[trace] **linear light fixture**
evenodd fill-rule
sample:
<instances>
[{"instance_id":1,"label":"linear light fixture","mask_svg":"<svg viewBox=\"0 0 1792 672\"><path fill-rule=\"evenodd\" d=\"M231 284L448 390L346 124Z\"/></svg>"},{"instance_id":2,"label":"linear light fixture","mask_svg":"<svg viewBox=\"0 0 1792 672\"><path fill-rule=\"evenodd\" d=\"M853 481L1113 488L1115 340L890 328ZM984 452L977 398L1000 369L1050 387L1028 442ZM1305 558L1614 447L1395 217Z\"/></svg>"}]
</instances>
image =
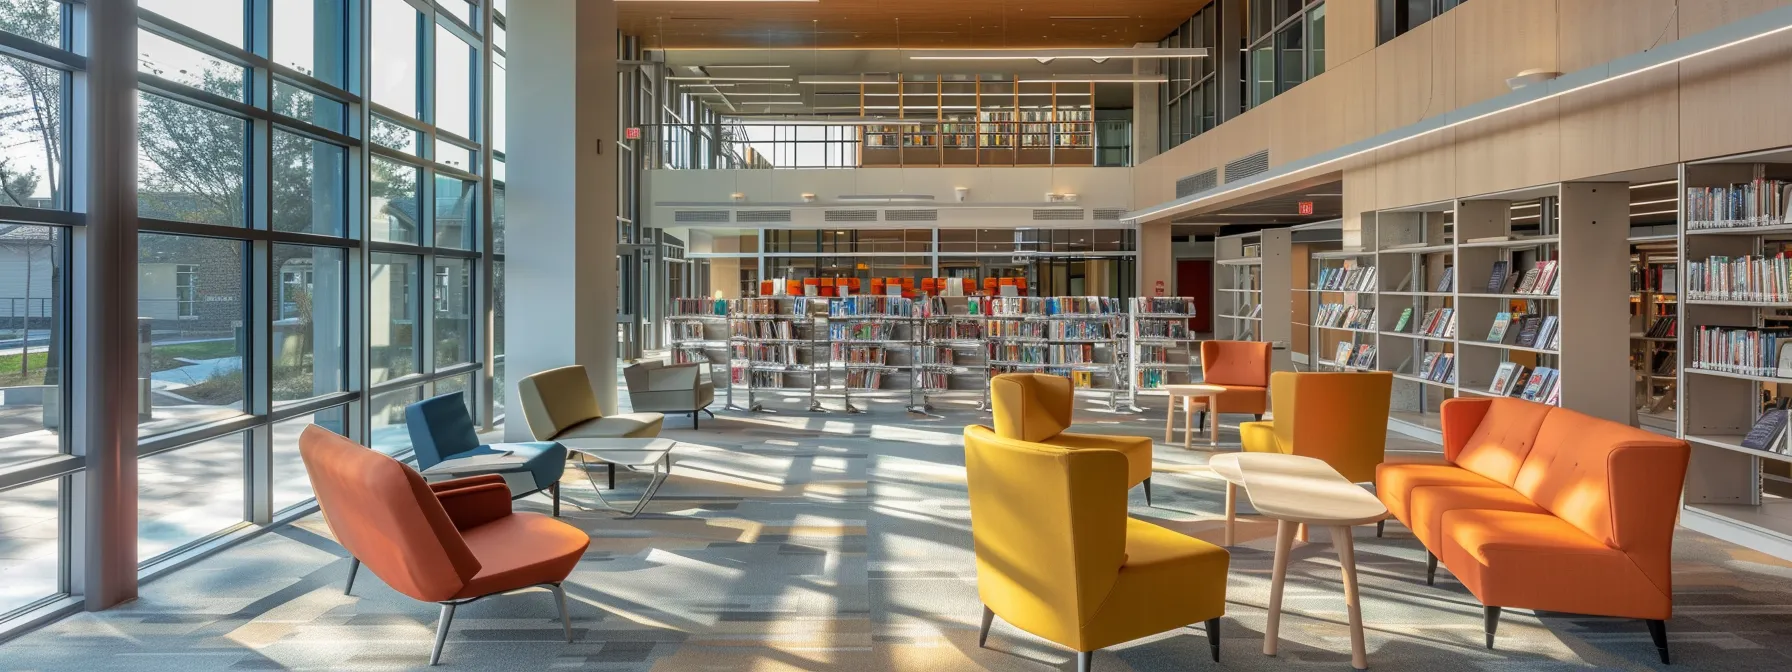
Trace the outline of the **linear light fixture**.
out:
<instances>
[{"instance_id":1,"label":"linear light fixture","mask_svg":"<svg viewBox=\"0 0 1792 672\"><path fill-rule=\"evenodd\" d=\"M704 70L717 69L790 69L792 66L788 64L716 64L712 65L699 66Z\"/></svg>"},{"instance_id":2,"label":"linear light fixture","mask_svg":"<svg viewBox=\"0 0 1792 672\"><path fill-rule=\"evenodd\" d=\"M727 95L737 97L799 97L804 94L793 92L753 92L731 91Z\"/></svg>"},{"instance_id":3,"label":"linear light fixture","mask_svg":"<svg viewBox=\"0 0 1792 672\"><path fill-rule=\"evenodd\" d=\"M793 78L785 77L745 77L723 76L668 76L664 78L668 81L728 82L791 82Z\"/></svg>"},{"instance_id":4,"label":"linear light fixture","mask_svg":"<svg viewBox=\"0 0 1792 672\"><path fill-rule=\"evenodd\" d=\"M1057 59L1087 59L1099 62L1111 59L1144 59L1199 58L1207 57L1210 53L1204 48L1170 48L1137 47L1133 48L1069 48L1047 49L970 49L948 50L918 50L911 52L910 60L1034 60L1045 64Z\"/></svg>"},{"instance_id":5,"label":"linear light fixture","mask_svg":"<svg viewBox=\"0 0 1792 672\"><path fill-rule=\"evenodd\" d=\"M850 201L854 202L863 201L926 201L930 202L935 200L935 196L928 194L849 194L836 196L836 201Z\"/></svg>"},{"instance_id":6,"label":"linear light fixture","mask_svg":"<svg viewBox=\"0 0 1792 672\"><path fill-rule=\"evenodd\" d=\"M898 82L892 75L866 74L868 75L800 75L796 81L801 84L893 84Z\"/></svg>"},{"instance_id":7,"label":"linear light fixture","mask_svg":"<svg viewBox=\"0 0 1792 672\"><path fill-rule=\"evenodd\" d=\"M1673 65L1704 55L1792 30L1792 5L1763 12L1641 52L1617 58L1605 63L1589 67L1540 84L1525 87L1400 128L1302 159L1221 187L1126 214L1120 219L1135 222L1142 219L1172 215L1264 182L1344 162L1356 157L1528 106Z\"/></svg>"},{"instance_id":8,"label":"linear light fixture","mask_svg":"<svg viewBox=\"0 0 1792 672\"><path fill-rule=\"evenodd\" d=\"M1168 83L1168 75L1162 75L1097 74L1085 75L1053 75L1047 78L1023 78L1018 81L1023 84L1031 83Z\"/></svg>"},{"instance_id":9,"label":"linear light fixture","mask_svg":"<svg viewBox=\"0 0 1792 672\"><path fill-rule=\"evenodd\" d=\"M737 84L729 83L707 83L699 82L697 83L691 83L679 84L680 88L718 88L733 87Z\"/></svg>"}]
</instances>

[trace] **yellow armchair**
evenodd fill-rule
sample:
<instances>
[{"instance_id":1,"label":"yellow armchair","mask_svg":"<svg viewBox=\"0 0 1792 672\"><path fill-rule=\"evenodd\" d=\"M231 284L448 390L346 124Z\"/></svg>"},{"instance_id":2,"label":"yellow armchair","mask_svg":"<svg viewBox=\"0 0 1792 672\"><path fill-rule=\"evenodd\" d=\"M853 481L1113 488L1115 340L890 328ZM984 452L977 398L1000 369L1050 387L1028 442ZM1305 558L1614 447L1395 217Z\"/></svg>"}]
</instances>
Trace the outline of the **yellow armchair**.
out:
<instances>
[{"instance_id":1,"label":"yellow armchair","mask_svg":"<svg viewBox=\"0 0 1792 672\"><path fill-rule=\"evenodd\" d=\"M1147 437L1078 434L1065 431L1072 423L1075 390L1067 377L1042 374L1005 374L994 377L990 384L994 432L998 437L1070 450L1101 449L1118 451L1127 457L1127 488L1142 484L1148 507L1151 502L1150 479L1152 471L1152 441Z\"/></svg>"},{"instance_id":2,"label":"yellow armchair","mask_svg":"<svg viewBox=\"0 0 1792 672\"><path fill-rule=\"evenodd\" d=\"M1076 651L1078 671L1089 672L1095 650L1204 621L1214 661L1219 657L1219 619L1224 615L1229 555L1223 548L1127 516L1126 496L1132 465L1128 456L1114 449L1066 448L1004 437L988 426L970 426L965 428L966 464L979 597L984 606L978 644L984 646L995 615L1015 627Z\"/></svg>"},{"instance_id":3,"label":"yellow armchair","mask_svg":"<svg viewBox=\"0 0 1792 672\"><path fill-rule=\"evenodd\" d=\"M1271 375L1270 384L1273 418L1269 421L1242 423L1239 428L1244 452L1269 452L1300 455L1322 460L1353 483L1374 482L1377 468L1384 460L1392 377L1388 372L1305 373L1277 372ZM1236 506L1236 487L1229 484L1226 499L1226 545L1231 546Z\"/></svg>"}]
</instances>

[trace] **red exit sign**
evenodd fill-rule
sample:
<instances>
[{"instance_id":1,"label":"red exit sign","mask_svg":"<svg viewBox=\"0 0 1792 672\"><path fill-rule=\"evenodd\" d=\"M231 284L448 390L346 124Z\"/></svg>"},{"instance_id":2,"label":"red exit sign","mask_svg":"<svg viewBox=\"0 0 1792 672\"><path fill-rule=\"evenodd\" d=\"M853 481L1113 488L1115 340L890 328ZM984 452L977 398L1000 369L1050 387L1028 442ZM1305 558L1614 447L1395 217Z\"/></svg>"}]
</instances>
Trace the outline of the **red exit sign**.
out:
<instances>
[{"instance_id":1,"label":"red exit sign","mask_svg":"<svg viewBox=\"0 0 1792 672\"><path fill-rule=\"evenodd\" d=\"M1314 202L1308 201L1300 201L1297 205L1299 215L1314 215Z\"/></svg>"},{"instance_id":2,"label":"red exit sign","mask_svg":"<svg viewBox=\"0 0 1792 672\"><path fill-rule=\"evenodd\" d=\"M625 138L631 140L637 140L641 138L642 132L639 127L630 127L625 130Z\"/></svg>"}]
</instances>

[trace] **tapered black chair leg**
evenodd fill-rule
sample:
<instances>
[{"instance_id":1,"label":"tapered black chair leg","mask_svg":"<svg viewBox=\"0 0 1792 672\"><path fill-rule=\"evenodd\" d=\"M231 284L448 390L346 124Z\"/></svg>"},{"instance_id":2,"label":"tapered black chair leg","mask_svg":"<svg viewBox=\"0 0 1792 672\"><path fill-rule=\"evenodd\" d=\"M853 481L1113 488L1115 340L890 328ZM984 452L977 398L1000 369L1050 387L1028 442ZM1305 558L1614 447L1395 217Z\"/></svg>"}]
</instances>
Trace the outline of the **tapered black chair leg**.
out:
<instances>
[{"instance_id":1,"label":"tapered black chair leg","mask_svg":"<svg viewBox=\"0 0 1792 672\"><path fill-rule=\"evenodd\" d=\"M1212 657L1215 662L1220 661L1220 623L1221 619L1216 617L1205 622L1205 626Z\"/></svg>"},{"instance_id":2,"label":"tapered black chair leg","mask_svg":"<svg viewBox=\"0 0 1792 672\"><path fill-rule=\"evenodd\" d=\"M1494 640L1501 612L1501 608L1496 606L1486 606L1484 614L1484 627L1486 648L1490 649L1494 649Z\"/></svg>"},{"instance_id":3,"label":"tapered black chair leg","mask_svg":"<svg viewBox=\"0 0 1792 672\"><path fill-rule=\"evenodd\" d=\"M1259 413L1260 414L1255 414L1255 420L1261 422L1263 419L1263 414Z\"/></svg>"},{"instance_id":4,"label":"tapered black chair leg","mask_svg":"<svg viewBox=\"0 0 1792 672\"><path fill-rule=\"evenodd\" d=\"M556 481L550 484L549 488L552 500L553 517L559 518L561 514L561 502L560 483Z\"/></svg>"},{"instance_id":5,"label":"tapered black chair leg","mask_svg":"<svg viewBox=\"0 0 1792 672\"><path fill-rule=\"evenodd\" d=\"M982 614L978 645L980 648L984 648L995 614L990 608L984 605Z\"/></svg>"},{"instance_id":6,"label":"tapered black chair leg","mask_svg":"<svg viewBox=\"0 0 1792 672\"><path fill-rule=\"evenodd\" d=\"M698 412L694 411L690 414L693 422L693 429L699 429L699 416Z\"/></svg>"},{"instance_id":7,"label":"tapered black chair leg","mask_svg":"<svg viewBox=\"0 0 1792 672\"><path fill-rule=\"evenodd\" d=\"M1438 560L1436 556L1428 552L1427 555L1427 561L1426 582L1428 586L1434 586Z\"/></svg>"},{"instance_id":8,"label":"tapered black chair leg","mask_svg":"<svg viewBox=\"0 0 1792 672\"><path fill-rule=\"evenodd\" d=\"M1151 478L1145 478L1142 483L1148 507L1152 505L1151 488Z\"/></svg>"},{"instance_id":9,"label":"tapered black chair leg","mask_svg":"<svg viewBox=\"0 0 1792 672\"><path fill-rule=\"evenodd\" d=\"M608 489L613 490L616 488L616 465L613 463L607 463L608 477Z\"/></svg>"},{"instance_id":10,"label":"tapered black chair leg","mask_svg":"<svg viewBox=\"0 0 1792 672\"><path fill-rule=\"evenodd\" d=\"M1661 620L1649 619L1646 623L1652 639L1663 665L1671 664L1668 646L1667 633L1665 627L1665 622Z\"/></svg>"},{"instance_id":11,"label":"tapered black chair leg","mask_svg":"<svg viewBox=\"0 0 1792 672\"><path fill-rule=\"evenodd\" d=\"M1385 529L1385 520L1377 522L1377 531L1376 536L1379 538L1383 537Z\"/></svg>"},{"instance_id":12,"label":"tapered black chair leg","mask_svg":"<svg viewBox=\"0 0 1792 672\"><path fill-rule=\"evenodd\" d=\"M344 595L350 595L361 563L357 558L351 556L351 562L346 585L344 591Z\"/></svg>"}]
</instances>

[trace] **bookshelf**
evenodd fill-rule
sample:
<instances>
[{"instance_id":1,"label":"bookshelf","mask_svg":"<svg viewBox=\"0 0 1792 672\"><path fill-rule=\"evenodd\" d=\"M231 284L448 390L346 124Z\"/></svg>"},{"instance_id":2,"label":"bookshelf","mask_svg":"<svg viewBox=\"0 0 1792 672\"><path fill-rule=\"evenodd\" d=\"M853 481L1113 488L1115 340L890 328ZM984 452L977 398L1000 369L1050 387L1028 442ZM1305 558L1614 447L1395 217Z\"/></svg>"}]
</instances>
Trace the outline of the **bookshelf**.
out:
<instances>
[{"instance_id":1,"label":"bookshelf","mask_svg":"<svg viewBox=\"0 0 1792 672\"><path fill-rule=\"evenodd\" d=\"M1311 351L1309 358L1313 370L1349 371L1374 371L1379 353L1379 340L1376 336L1376 300L1378 284L1374 250L1353 249L1316 252L1310 255L1311 279L1309 286L1295 289L1297 294L1306 294L1308 314L1303 325L1310 330ZM1368 317L1358 317L1360 327L1337 326L1350 324L1348 309L1370 310ZM1340 305L1346 309L1346 315L1330 318ZM1372 241L1371 235L1364 237Z\"/></svg>"},{"instance_id":2,"label":"bookshelf","mask_svg":"<svg viewBox=\"0 0 1792 672\"><path fill-rule=\"evenodd\" d=\"M817 397L817 390L828 385L826 302L822 300L799 297L780 296L733 300L728 322L730 357L730 399L736 386L746 390L746 411L757 412L765 410L755 394L761 392L802 392L807 394L808 410L818 412L824 411Z\"/></svg>"},{"instance_id":3,"label":"bookshelf","mask_svg":"<svg viewBox=\"0 0 1792 672\"><path fill-rule=\"evenodd\" d=\"M863 411L854 404L855 395L862 398L898 392L908 393L915 388L920 344L920 313L913 298L865 295L828 300L827 336L831 379L827 387L832 388L831 373L841 373L840 393L846 412L855 414Z\"/></svg>"},{"instance_id":4,"label":"bookshelf","mask_svg":"<svg viewBox=\"0 0 1792 672\"><path fill-rule=\"evenodd\" d=\"M1792 391L1792 375L1782 375L1775 332L1792 326L1792 301L1782 290L1788 276L1776 255L1792 245L1792 228L1787 219L1785 181L1792 180L1792 149L1683 165L1681 176L1680 279L1678 301L1681 323L1677 345L1679 363L1678 400L1680 435L1692 445L1681 519L1685 526L1780 558L1792 558L1792 456L1747 448L1741 442L1767 402ZM1764 261L1776 288L1739 280L1727 283L1715 273L1742 271L1744 259ZM1721 345L1758 345L1759 352L1744 350L1735 354L1760 369L1723 366ZM1720 330L1738 340L1719 343L1710 337Z\"/></svg>"},{"instance_id":5,"label":"bookshelf","mask_svg":"<svg viewBox=\"0 0 1792 672\"><path fill-rule=\"evenodd\" d=\"M1377 286L1373 298L1376 302L1376 369L1394 373L1390 411L1390 429L1410 435L1441 441L1441 421L1437 414L1443 400L1456 396L1449 369L1457 353L1453 335L1448 337L1446 311L1455 314L1455 295L1445 280L1454 281L1454 202L1439 202L1363 215L1364 245L1374 249ZM1406 325L1399 324L1404 314Z\"/></svg>"},{"instance_id":6,"label":"bookshelf","mask_svg":"<svg viewBox=\"0 0 1792 672\"><path fill-rule=\"evenodd\" d=\"M986 362L990 376L1016 372L1039 372L1070 377L1077 392L1093 392L1106 397L1110 410L1118 410L1118 396L1126 391L1125 359L1127 334L1124 324L1126 320L1118 299L1106 297L989 297L983 299L988 317L985 324Z\"/></svg>"},{"instance_id":7,"label":"bookshelf","mask_svg":"<svg viewBox=\"0 0 1792 672\"><path fill-rule=\"evenodd\" d=\"M865 82L860 84L860 114L866 116L886 116L901 120L904 124L868 124L861 129L861 166L1091 166L1095 164L1094 83L1021 82L1018 77L917 75L904 75L891 82Z\"/></svg>"},{"instance_id":8,"label":"bookshelf","mask_svg":"<svg viewBox=\"0 0 1792 672\"><path fill-rule=\"evenodd\" d=\"M1263 282L1264 277L1261 238L1258 233L1218 237L1215 246L1215 290L1213 330L1215 340L1261 341Z\"/></svg>"},{"instance_id":9,"label":"bookshelf","mask_svg":"<svg viewBox=\"0 0 1792 672\"><path fill-rule=\"evenodd\" d=\"M911 409L930 413L934 397L955 394L976 394L980 410L989 408L988 383L990 371L987 361L984 333L985 321L984 306L979 299L972 297L932 297L923 302L921 349L917 351L915 399Z\"/></svg>"},{"instance_id":10,"label":"bookshelf","mask_svg":"<svg viewBox=\"0 0 1792 672\"><path fill-rule=\"evenodd\" d=\"M1631 247L1630 346L1633 376L1632 425L1671 435L1678 435L1677 407L1679 310L1678 306L1679 256L1678 237L1670 224L1665 235L1644 227L1633 227L1629 239Z\"/></svg>"},{"instance_id":11,"label":"bookshelf","mask_svg":"<svg viewBox=\"0 0 1792 672\"><path fill-rule=\"evenodd\" d=\"M1192 367L1198 360L1198 341L1190 327L1190 320L1196 316L1196 301L1191 297L1138 297L1129 302L1128 337L1130 348L1127 360L1130 370L1128 381L1132 407L1136 408L1139 395L1160 395L1165 385L1192 383Z\"/></svg>"},{"instance_id":12,"label":"bookshelf","mask_svg":"<svg viewBox=\"0 0 1792 672\"><path fill-rule=\"evenodd\" d=\"M729 302L725 300L682 298L673 300L664 321L668 330L666 341L669 345L671 363L675 365L690 363L707 364L706 377L718 388L728 394L727 405L733 406L732 387L729 383L728 365L730 360Z\"/></svg>"}]
</instances>

